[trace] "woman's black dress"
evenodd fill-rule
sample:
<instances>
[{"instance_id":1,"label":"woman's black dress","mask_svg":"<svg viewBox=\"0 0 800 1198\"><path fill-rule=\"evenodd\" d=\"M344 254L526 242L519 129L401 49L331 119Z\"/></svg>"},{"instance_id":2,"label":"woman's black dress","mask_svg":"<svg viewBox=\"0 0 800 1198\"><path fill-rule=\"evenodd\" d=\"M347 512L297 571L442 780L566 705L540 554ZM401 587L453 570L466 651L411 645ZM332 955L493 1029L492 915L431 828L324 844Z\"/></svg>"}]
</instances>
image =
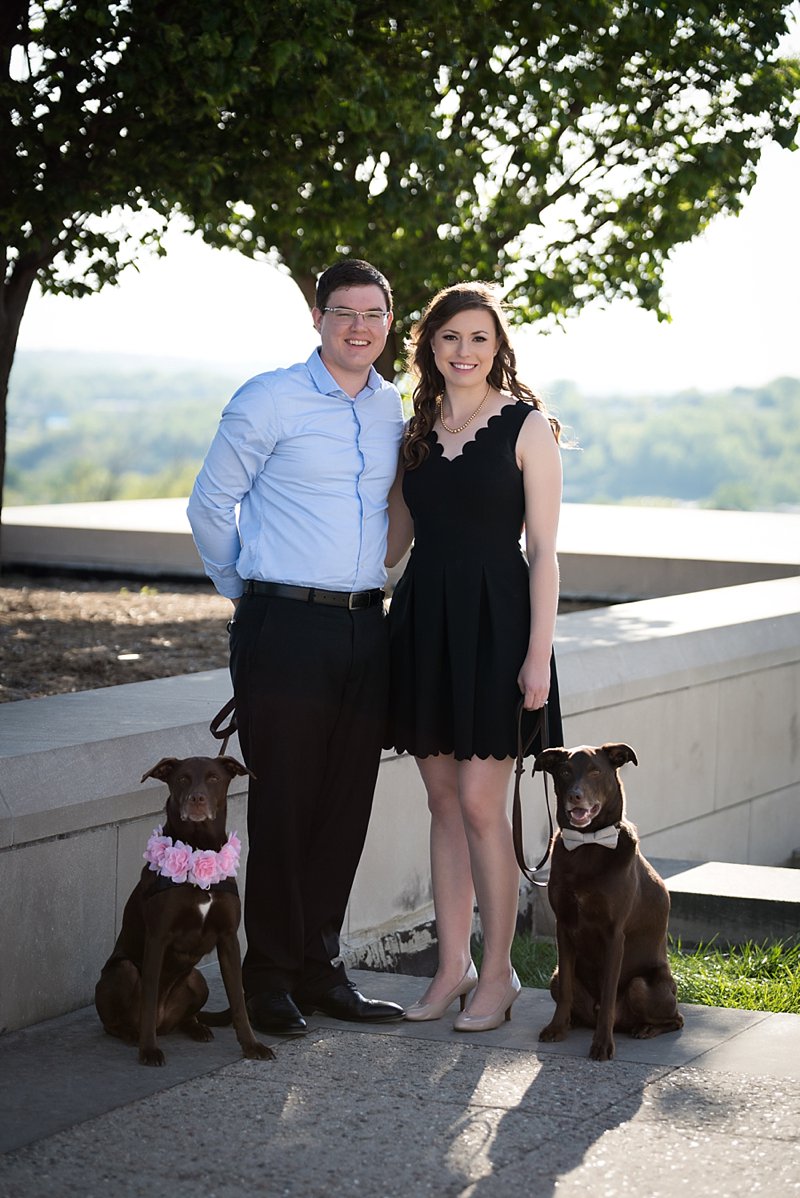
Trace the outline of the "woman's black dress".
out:
<instances>
[{"instance_id":1,"label":"woman's black dress","mask_svg":"<svg viewBox=\"0 0 800 1198\"><path fill-rule=\"evenodd\" d=\"M389 745L420 757L452 752L456 759L516 756L516 711L521 696L516 679L527 652L530 627L529 572L519 544L524 518L523 478L514 454L521 426L532 409L528 403L511 401L486 424L452 461L445 458L435 432L428 434L430 452L420 466L405 473L402 493L414 520L415 541L406 570L394 590L389 617L392 671ZM563 745L555 663L552 659L548 721L549 745ZM523 733L526 739L538 716L526 712ZM538 737L527 751L539 750Z\"/></svg>"}]
</instances>

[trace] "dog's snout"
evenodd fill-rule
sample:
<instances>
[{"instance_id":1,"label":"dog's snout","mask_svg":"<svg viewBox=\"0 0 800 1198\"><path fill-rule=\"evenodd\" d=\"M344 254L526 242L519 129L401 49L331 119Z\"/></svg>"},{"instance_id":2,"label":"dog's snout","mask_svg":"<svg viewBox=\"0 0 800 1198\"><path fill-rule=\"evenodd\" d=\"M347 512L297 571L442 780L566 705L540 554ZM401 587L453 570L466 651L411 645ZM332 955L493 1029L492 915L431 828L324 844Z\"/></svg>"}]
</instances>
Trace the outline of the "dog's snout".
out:
<instances>
[{"instance_id":1,"label":"dog's snout","mask_svg":"<svg viewBox=\"0 0 800 1198\"><path fill-rule=\"evenodd\" d=\"M189 790L184 796L180 804L181 818L194 822L200 820L213 819L216 814L216 804L209 793L202 787L198 787Z\"/></svg>"},{"instance_id":2,"label":"dog's snout","mask_svg":"<svg viewBox=\"0 0 800 1198\"><path fill-rule=\"evenodd\" d=\"M587 802L583 787L576 783L569 787L565 793L566 799L578 803L583 803Z\"/></svg>"}]
</instances>

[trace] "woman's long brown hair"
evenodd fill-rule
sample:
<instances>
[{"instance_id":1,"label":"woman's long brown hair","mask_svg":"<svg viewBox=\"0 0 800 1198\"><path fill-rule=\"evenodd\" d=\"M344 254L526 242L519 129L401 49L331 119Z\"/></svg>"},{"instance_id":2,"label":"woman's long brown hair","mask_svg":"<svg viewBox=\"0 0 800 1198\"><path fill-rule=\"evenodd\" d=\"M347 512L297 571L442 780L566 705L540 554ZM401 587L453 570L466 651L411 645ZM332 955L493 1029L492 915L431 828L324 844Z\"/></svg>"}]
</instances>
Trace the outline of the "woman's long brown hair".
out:
<instances>
[{"instance_id":1,"label":"woman's long brown hair","mask_svg":"<svg viewBox=\"0 0 800 1198\"><path fill-rule=\"evenodd\" d=\"M547 412L544 400L517 378L516 355L511 345L508 327L500 300L491 286L483 283L465 283L451 286L438 292L430 302L422 317L412 329L408 363L410 372L418 379L413 392L413 412L403 446L403 459L406 469L414 469L428 456L429 446L426 439L437 419L437 399L445 392L444 378L436 366L432 345L434 334L456 315L466 310L481 310L491 313L500 343L487 381L495 390L507 392L547 415L557 441L561 430L560 422Z\"/></svg>"}]
</instances>

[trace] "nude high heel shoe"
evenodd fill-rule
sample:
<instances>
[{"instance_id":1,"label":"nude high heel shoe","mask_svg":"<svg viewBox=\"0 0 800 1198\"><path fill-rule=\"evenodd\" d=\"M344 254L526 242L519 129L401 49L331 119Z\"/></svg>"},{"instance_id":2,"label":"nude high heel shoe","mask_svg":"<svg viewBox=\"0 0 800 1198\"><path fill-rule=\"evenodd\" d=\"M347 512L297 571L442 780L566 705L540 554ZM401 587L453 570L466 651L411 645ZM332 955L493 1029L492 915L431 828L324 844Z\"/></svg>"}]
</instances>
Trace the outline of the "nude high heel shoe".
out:
<instances>
[{"instance_id":1,"label":"nude high heel shoe","mask_svg":"<svg viewBox=\"0 0 800 1198\"><path fill-rule=\"evenodd\" d=\"M462 1032L480 1032L494 1029L498 1027L505 1021L510 1021L511 1013L511 1007L521 991L521 985L515 971L512 969L512 977L505 995L495 1010L484 1016L472 1016L468 1010L461 1012L456 1018L454 1024L454 1030Z\"/></svg>"},{"instance_id":2,"label":"nude high heel shoe","mask_svg":"<svg viewBox=\"0 0 800 1198\"><path fill-rule=\"evenodd\" d=\"M405 1019L412 1021L426 1021L439 1019L458 996L462 1012L464 1010L466 995L470 993L477 984L478 976L475 964L471 962L463 977L457 986L436 1003L413 1004L406 1009Z\"/></svg>"}]
</instances>

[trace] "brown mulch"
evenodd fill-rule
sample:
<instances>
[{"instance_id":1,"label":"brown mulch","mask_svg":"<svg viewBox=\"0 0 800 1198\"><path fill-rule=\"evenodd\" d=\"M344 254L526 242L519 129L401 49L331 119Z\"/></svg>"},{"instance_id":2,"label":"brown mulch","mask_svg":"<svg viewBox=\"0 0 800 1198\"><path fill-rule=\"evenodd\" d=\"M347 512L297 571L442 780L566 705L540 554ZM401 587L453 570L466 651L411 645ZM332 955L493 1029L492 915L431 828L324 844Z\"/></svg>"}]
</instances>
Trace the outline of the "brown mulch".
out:
<instances>
[{"instance_id":1,"label":"brown mulch","mask_svg":"<svg viewBox=\"0 0 800 1198\"><path fill-rule=\"evenodd\" d=\"M129 580L0 574L0 703L228 667L228 639L226 624L232 613L231 603L217 594L209 583L157 582L148 586L141 578ZM561 602L560 611L596 606L594 602Z\"/></svg>"},{"instance_id":2,"label":"brown mulch","mask_svg":"<svg viewBox=\"0 0 800 1198\"><path fill-rule=\"evenodd\" d=\"M4 575L0 577L0 703L226 667L228 663L228 638L225 625L233 611L230 602L218 595L209 584L157 583L146 586L142 580L110 580Z\"/></svg>"}]
</instances>

